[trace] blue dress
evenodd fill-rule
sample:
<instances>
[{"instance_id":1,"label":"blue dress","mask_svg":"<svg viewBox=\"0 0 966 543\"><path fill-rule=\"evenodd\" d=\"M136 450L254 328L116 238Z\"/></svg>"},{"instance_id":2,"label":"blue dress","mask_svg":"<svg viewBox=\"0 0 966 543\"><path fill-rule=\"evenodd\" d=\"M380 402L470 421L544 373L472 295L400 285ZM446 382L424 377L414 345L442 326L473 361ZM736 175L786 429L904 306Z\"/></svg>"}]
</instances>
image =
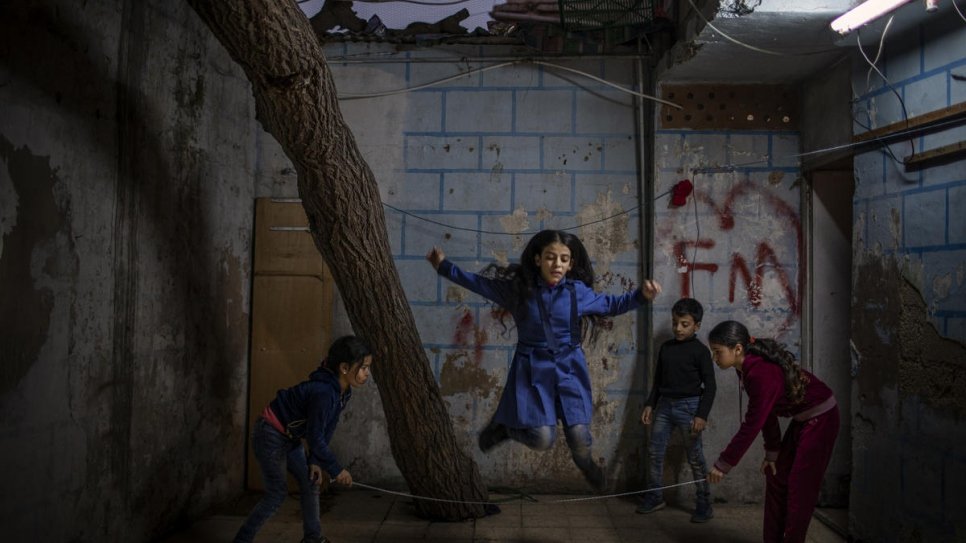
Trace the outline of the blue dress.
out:
<instances>
[{"instance_id":1,"label":"blue dress","mask_svg":"<svg viewBox=\"0 0 966 543\"><path fill-rule=\"evenodd\" d=\"M517 327L518 341L505 386L494 420L510 428L530 428L542 426L555 426L559 418L567 426L590 423L592 415L591 383L585 357L580 345L580 318L587 315L615 316L637 308L646 301L639 289L620 295L599 294L582 282L566 279L552 287L538 279L534 294L521 308L512 314ZM513 308L513 293L510 280L488 278L462 270L447 259L436 268L439 275L507 309Z\"/></svg>"}]
</instances>

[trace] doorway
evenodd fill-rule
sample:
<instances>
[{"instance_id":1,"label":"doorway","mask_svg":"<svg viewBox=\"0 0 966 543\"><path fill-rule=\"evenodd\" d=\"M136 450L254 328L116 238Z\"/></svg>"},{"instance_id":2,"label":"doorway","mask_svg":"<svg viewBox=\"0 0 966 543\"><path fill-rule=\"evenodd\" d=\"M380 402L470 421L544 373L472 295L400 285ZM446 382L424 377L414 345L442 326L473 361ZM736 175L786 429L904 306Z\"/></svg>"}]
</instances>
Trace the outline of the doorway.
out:
<instances>
[{"instance_id":1,"label":"doorway","mask_svg":"<svg viewBox=\"0 0 966 543\"><path fill-rule=\"evenodd\" d=\"M279 389L292 386L308 378L309 373L318 367L331 341L333 306L333 279L321 257L308 230L308 221L300 200L260 198L256 200L253 268L251 359L249 395L249 430ZM248 439L246 488L257 490L263 489L260 472ZM290 489L297 489L295 482L290 478Z\"/></svg>"},{"instance_id":2,"label":"doorway","mask_svg":"<svg viewBox=\"0 0 966 543\"><path fill-rule=\"evenodd\" d=\"M808 317L805 322L806 367L832 388L841 413L841 427L831 462L827 468L819 503L823 507L847 509L851 469L851 370L850 325L852 273L852 204L854 189L853 171L849 169L812 171L806 175L809 180L806 201L808 224L806 239L808 270Z\"/></svg>"}]
</instances>

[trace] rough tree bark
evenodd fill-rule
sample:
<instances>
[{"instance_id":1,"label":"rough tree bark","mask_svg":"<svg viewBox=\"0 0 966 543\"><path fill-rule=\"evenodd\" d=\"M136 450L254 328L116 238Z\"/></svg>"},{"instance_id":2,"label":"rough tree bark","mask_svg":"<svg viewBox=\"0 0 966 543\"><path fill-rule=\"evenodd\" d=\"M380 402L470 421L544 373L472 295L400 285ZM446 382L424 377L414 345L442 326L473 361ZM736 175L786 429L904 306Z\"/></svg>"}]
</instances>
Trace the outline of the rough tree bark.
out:
<instances>
[{"instance_id":1,"label":"rough tree bark","mask_svg":"<svg viewBox=\"0 0 966 543\"><path fill-rule=\"evenodd\" d=\"M299 190L318 249L332 271L355 332L371 340L376 353L374 371L387 418L392 454L414 495L474 503L416 500L418 514L432 518L456 520L483 516L487 493L475 462L457 446L451 422L434 379L391 256L378 186L341 114L332 77L319 42L308 21L293 1L263 0L187 0L247 75L252 85L259 122L276 138L297 170Z\"/></svg>"}]
</instances>

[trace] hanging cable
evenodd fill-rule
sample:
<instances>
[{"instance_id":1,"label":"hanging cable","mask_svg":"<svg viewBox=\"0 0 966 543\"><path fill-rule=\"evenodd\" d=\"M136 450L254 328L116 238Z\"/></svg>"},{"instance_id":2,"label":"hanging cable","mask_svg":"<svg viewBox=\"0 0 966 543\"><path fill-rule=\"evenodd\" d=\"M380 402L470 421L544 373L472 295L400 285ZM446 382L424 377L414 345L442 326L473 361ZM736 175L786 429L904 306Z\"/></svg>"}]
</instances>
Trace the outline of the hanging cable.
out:
<instances>
[{"instance_id":1,"label":"hanging cable","mask_svg":"<svg viewBox=\"0 0 966 543\"><path fill-rule=\"evenodd\" d=\"M396 207L386 203L382 203L385 207L419 220L454 230L493 235L506 235L510 236L523 235L533 235L540 231L506 232L485 230L455 226L421 216ZM611 220L617 217L639 210L640 205L626 209L606 217L596 220L567 227L559 228L564 231L574 230ZM655 196L656 200L670 193L670 189L659 195Z\"/></svg>"},{"instance_id":2,"label":"hanging cable","mask_svg":"<svg viewBox=\"0 0 966 543\"><path fill-rule=\"evenodd\" d=\"M689 277L690 281L690 289L691 297L695 297L696 293L694 283L694 263L697 257L697 252L700 241L700 227L696 195L697 197L697 176L692 175L692 179L693 187L691 196L692 200L695 220L695 228L696 230L694 246L692 253L692 261L689 263L690 269Z\"/></svg>"},{"instance_id":3,"label":"hanging cable","mask_svg":"<svg viewBox=\"0 0 966 543\"><path fill-rule=\"evenodd\" d=\"M966 17L957 5L956 0L950 0L952 4L958 15L962 18L965 23L966 21Z\"/></svg>"},{"instance_id":4,"label":"hanging cable","mask_svg":"<svg viewBox=\"0 0 966 543\"><path fill-rule=\"evenodd\" d=\"M474 69L427 83L396 90L371 93L365 93L351 94L353 93L342 94L337 97L341 100L351 100L356 99L381 97L406 93L442 84L477 73L481 73L499 68L513 65L518 63L518 61L511 61Z\"/></svg>"},{"instance_id":5,"label":"hanging cable","mask_svg":"<svg viewBox=\"0 0 966 543\"><path fill-rule=\"evenodd\" d=\"M880 37L879 46L874 60L870 60L866 54L862 46L860 36L860 30L857 29L857 43L859 51L870 67L867 73L867 82L866 95L871 91L871 75L873 71L879 74L885 83L888 84L888 78L881 72L877 66L879 60L884 49L884 42L888 31L894 19L894 16L890 16L884 28Z\"/></svg>"},{"instance_id":6,"label":"hanging cable","mask_svg":"<svg viewBox=\"0 0 966 543\"><path fill-rule=\"evenodd\" d=\"M879 47L875 61L869 59L862 46L861 39L860 29L856 29L856 39L859 50L862 56L870 66L870 70L867 74L867 86L866 93L868 94L871 89L871 74L873 70L883 79L883 85L889 89L898 99L902 109L903 117L903 121L908 121L908 115L905 103L902 97L888 79L877 66L878 61L884 48L884 42L888 31L893 21L894 16L890 16L880 38ZM913 138L909 137L910 151L910 155L915 154L915 147ZM889 154L896 158L889 148Z\"/></svg>"},{"instance_id":7,"label":"hanging cable","mask_svg":"<svg viewBox=\"0 0 966 543\"><path fill-rule=\"evenodd\" d=\"M666 100L632 90L579 70L543 61L530 59L520 59L465 71L458 74L415 86L401 89L371 93L352 93L340 94L338 98L344 100L381 97L406 93L442 84L478 73L482 73L491 70L519 64L533 64L546 67L551 69L573 73L598 82L628 94L661 103L680 110L683 106Z\"/></svg>"},{"instance_id":8,"label":"hanging cable","mask_svg":"<svg viewBox=\"0 0 966 543\"><path fill-rule=\"evenodd\" d=\"M549 67L552 69L574 73L601 83L637 97L647 99L673 107L680 110L685 109L681 105L629 89L623 87L587 73L574 69L537 60L533 60L533 64Z\"/></svg>"}]
</instances>

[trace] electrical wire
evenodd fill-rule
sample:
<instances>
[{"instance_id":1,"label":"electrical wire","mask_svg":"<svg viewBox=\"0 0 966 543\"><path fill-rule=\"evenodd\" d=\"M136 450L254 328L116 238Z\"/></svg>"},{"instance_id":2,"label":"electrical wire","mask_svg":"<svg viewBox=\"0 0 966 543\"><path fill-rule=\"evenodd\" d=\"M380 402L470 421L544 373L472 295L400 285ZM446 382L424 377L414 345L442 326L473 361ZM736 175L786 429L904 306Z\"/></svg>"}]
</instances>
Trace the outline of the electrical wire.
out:
<instances>
[{"instance_id":1,"label":"electrical wire","mask_svg":"<svg viewBox=\"0 0 966 543\"><path fill-rule=\"evenodd\" d=\"M882 143L881 145L884 152L888 154L896 164L904 164L894 153L891 148L888 144ZM863 128L868 131L872 130L874 129L870 126L853 117L853 121L857 124Z\"/></svg>"},{"instance_id":2,"label":"electrical wire","mask_svg":"<svg viewBox=\"0 0 966 543\"><path fill-rule=\"evenodd\" d=\"M729 41L740 46L760 53L778 56L806 56L827 53L837 51L837 49L827 49L803 52L782 52L764 49L740 41L723 32L712 24L701 12L697 7L692 0L687 0L694 10L705 23L710 28Z\"/></svg>"},{"instance_id":3,"label":"electrical wire","mask_svg":"<svg viewBox=\"0 0 966 543\"><path fill-rule=\"evenodd\" d=\"M694 246L692 254L692 259L689 265L691 268L691 272L689 274L691 298L695 296L694 278L695 275L693 265L696 260L698 247L700 240L700 224L697 206L697 200L696 196L697 192L696 176L692 175L692 191L691 196L695 219L695 228L696 230Z\"/></svg>"},{"instance_id":4,"label":"electrical wire","mask_svg":"<svg viewBox=\"0 0 966 543\"><path fill-rule=\"evenodd\" d=\"M337 96L341 100L348 100L381 97L407 93L445 83L477 73L482 73L490 70L513 65L519 63L516 61L510 61L480 68L469 70L458 74L415 86L390 91L376 92L374 93L344 94Z\"/></svg>"},{"instance_id":5,"label":"electrical wire","mask_svg":"<svg viewBox=\"0 0 966 543\"><path fill-rule=\"evenodd\" d=\"M855 142L829 147L822 149L801 153L784 156L788 157L801 157L866 146L877 143L884 143L888 140L907 135L911 137L918 135L926 130L933 130L948 126L962 124L965 120L962 118L954 118L948 120L930 125L926 127L914 127L904 130L900 130L887 135L860 142Z\"/></svg>"},{"instance_id":6,"label":"electrical wire","mask_svg":"<svg viewBox=\"0 0 966 543\"><path fill-rule=\"evenodd\" d=\"M966 17L957 5L956 0L950 0L950 1L957 13L963 20L965 23L966 21Z\"/></svg>"},{"instance_id":7,"label":"electrical wire","mask_svg":"<svg viewBox=\"0 0 966 543\"><path fill-rule=\"evenodd\" d=\"M537 60L531 60L532 63L558 70L574 73L588 78L634 96L655 101L681 110L685 109L681 105L629 89L623 87L587 73L574 69Z\"/></svg>"},{"instance_id":8,"label":"electrical wire","mask_svg":"<svg viewBox=\"0 0 966 543\"><path fill-rule=\"evenodd\" d=\"M883 85L893 92L899 101L902 109L903 117L903 121L908 121L908 115L906 106L902 97L881 70L877 66L878 61L884 48L884 42L888 31L895 17L891 15L880 37L879 49L876 55L875 61L870 59L862 47L860 29L856 29L856 39L858 48L862 56L870 66L870 70L867 74L867 86L866 93L869 93L871 89L871 74L873 70L883 79ZM915 147L913 139L910 137L909 142L911 150L910 155L915 154ZM901 163L895 156L889 148L889 153L896 161Z\"/></svg>"},{"instance_id":9,"label":"electrical wire","mask_svg":"<svg viewBox=\"0 0 966 543\"><path fill-rule=\"evenodd\" d=\"M854 111L852 118L853 123L857 124L867 131L873 130L872 125L874 112L866 108L857 107ZM850 78L850 85L852 97L853 97L850 103L854 106L859 103L859 94L855 89L854 84ZM895 163L902 163L892 150L890 146L882 144L883 149L892 159ZM864 113L869 123L864 123L854 115L858 113ZM867 76L867 92L870 84Z\"/></svg>"},{"instance_id":10,"label":"electrical wire","mask_svg":"<svg viewBox=\"0 0 966 543\"><path fill-rule=\"evenodd\" d=\"M506 232L476 229L472 228L455 226L421 216L396 207L386 203L382 203L385 207L413 218L449 229L489 235L506 235L510 236L525 235L533 235L540 231ZM608 221L617 217L631 213L640 209L640 204L631 208L623 209L619 212L600 219L559 229L564 231L575 230L584 227ZM671 193L672 188L654 197L654 201Z\"/></svg>"},{"instance_id":11,"label":"electrical wire","mask_svg":"<svg viewBox=\"0 0 966 543\"><path fill-rule=\"evenodd\" d=\"M381 97L406 93L442 84L478 73L509 66L528 63L546 67L552 70L558 70L573 73L598 82L631 95L661 103L680 110L684 108L681 105L630 89L626 88L593 75L579 70L534 59L520 59L469 70L458 74L415 86L401 89L371 93L351 93L339 95L339 99L346 100Z\"/></svg>"},{"instance_id":12,"label":"electrical wire","mask_svg":"<svg viewBox=\"0 0 966 543\"><path fill-rule=\"evenodd\" d=\"M871 89L871 75L874 70L888 84L888 78L878 69L877 64L881 56L884 49L884 42L888 31L894 20L894 16L890 16L884 28L880 37L879 46L874 60L870 60L866 54L862 46L859 34L860 30L857 28L857 33L858 47L861 54L870 65L870 69L867 73L867 84L866 93L869 93Z\"/></svg>"}]
</instances>

